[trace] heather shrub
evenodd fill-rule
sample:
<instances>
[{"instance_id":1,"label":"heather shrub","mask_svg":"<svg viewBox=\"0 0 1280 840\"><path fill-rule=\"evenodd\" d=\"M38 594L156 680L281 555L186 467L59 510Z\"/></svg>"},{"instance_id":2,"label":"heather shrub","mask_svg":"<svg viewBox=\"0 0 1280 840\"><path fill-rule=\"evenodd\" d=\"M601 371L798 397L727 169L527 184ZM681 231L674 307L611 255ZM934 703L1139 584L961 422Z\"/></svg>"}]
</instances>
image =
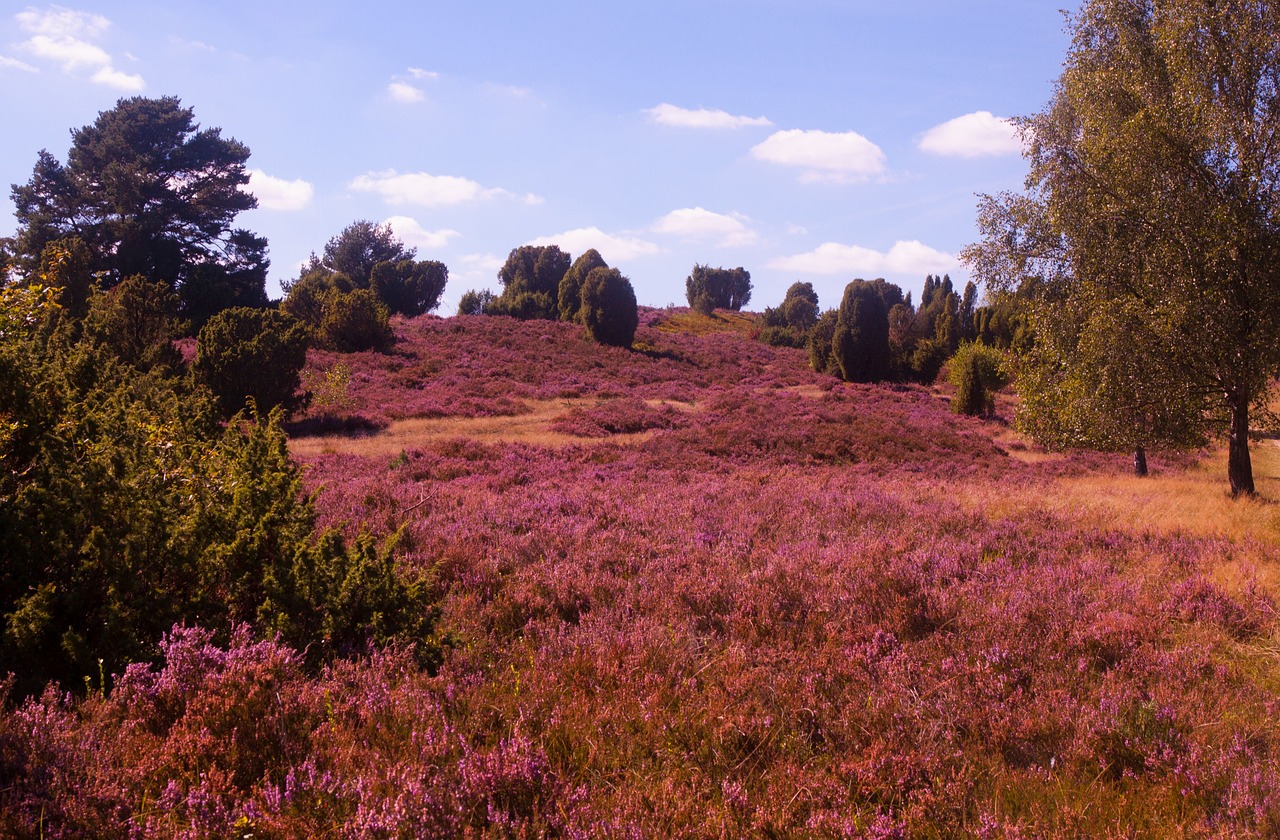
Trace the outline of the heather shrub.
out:
<instances>
[{"instance_id":1,"label":"heather shrub","mask_svg":"<svg viewBox=\"0 0 1280 840\"><path fill-rule=\"evenodd\" d=\"M389 324L389 311L371 290L359 289L346 293L331 291L324 299L321 319L316 332L316 340L319 345L338 352L349 353L370 350L385 350L394 343L394 333Z\"/></svg>"},{"instance_id":2,"label":"heather shrub","mask_svg":"<svg viewBox=\"0 0 1280 840\"><path fill-rule=\"evenodd\" d=\"M638 314L634 290L629 280L616 269L599 267L593 269L582 284L579 316L592 338L599 343L619 347L631 347L638 324Z\"/></svg>"},{"instance_id":3,"label":"heather shrub","mask_svg":"<svg viewBox=\"0 0 1280 840\"><path fill-rule=\"evenodd\" d=\"M249 399L262 411L267 412L279 405L287 414L305 404L305 397L298 393L301 370L305 363L309 337L307 327L285 312L263 309L233 308L222 311L210 318L198 335L196 356L192 368L193 379L209 388L218 399L225 415L229 417L242 410Z\"/></svg>"},{"instance_id":4,"label":"heather shrub","mask_svg":"<svg viewBox=\"0 0 1280 840\"><path fill-rule=\"evenodd\" d=\"M956 389L950 405L955 413L973 416L994 414L994 394L1007 383L1002 353L994 348L973 341L961 345L948 364L950 384Z\"/></svg>"}]
</instances>

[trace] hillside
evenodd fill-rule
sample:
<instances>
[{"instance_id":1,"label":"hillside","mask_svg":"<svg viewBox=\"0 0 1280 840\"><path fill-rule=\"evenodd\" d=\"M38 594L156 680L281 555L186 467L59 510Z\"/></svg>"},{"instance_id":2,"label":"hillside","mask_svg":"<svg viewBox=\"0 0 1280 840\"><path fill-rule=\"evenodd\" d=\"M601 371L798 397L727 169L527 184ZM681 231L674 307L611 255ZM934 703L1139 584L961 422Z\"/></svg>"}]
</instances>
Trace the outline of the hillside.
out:
<instances>
[{"instance_id":1,"label":"hillside","mask_svg":"<svg viewBox=\"0 0 1280 840\"><path fill-rule=\"evenodd\" d=\"M58 770L62 807L90 816L162 798L150 830L210 837L234 828L258 836L859 836L1264 836L1280 830L1280 735L1274 724L1280 673L1275 654L1278 541L1275 446L1257 447L1261 500L1230 503L1198 458L1153 456L1151 480L1129 478L1122 457L1037 452L1002 422L957 417L933 388L849 385L809 371L804 354L751 341L749 324L648 309L632 351L596 346L569 324L468 316L398 321L398 345L388 354L311 353L307 379L318 397L294 426L290 449L304 464L323 521L394 538L398 562L421 571L438 607L442 659L423 670L409 650L386 650L309 674L294 651L242 635L226 650L195 629L169 639L166 666L70 713L51 695L15 715L1 741L28 724Z\"/></svg>"}]
</instances>

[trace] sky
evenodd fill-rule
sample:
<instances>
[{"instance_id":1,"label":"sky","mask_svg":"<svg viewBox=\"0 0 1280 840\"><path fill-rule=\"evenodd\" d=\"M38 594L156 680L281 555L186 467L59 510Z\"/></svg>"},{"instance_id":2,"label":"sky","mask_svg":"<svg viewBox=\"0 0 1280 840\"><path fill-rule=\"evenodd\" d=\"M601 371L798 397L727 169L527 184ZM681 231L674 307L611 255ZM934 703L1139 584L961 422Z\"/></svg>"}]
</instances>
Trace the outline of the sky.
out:
<instances>
[{"instance_id":1,"label":"sky","mask_svg":"<svg viewBox=\"0 0 1280 840\"><path fill-rule=\"evenodd\" d=\"M836 306L849 279L883 277L918 295L926 274L948 273L959 286L969 276L956 255L976 238L976 194L1021 189L1027 169L1008 118L1037 112L1050 97L1067 45L1061 4L1039 0L476 0L350 3L278 0L114 2L15 6L0 18L0 182L25 184L41 148L65 162L72 129L91 123L124 96L178 96L204 127L216 127L250 147L250 187L260 205L236 220L270 241L269 295L276 296L306 258L356 219L389 224L420 259L443 260L451 274L439 314L452 314L467 288L501 290L495 274L510 250L522 244L557 244L575 257L592 246L631 279L641 305L685 305L684 280L695 263L749 269L754 289L749 310L778 304L792 281L812 281L824 308ZM0 236L12 235L17 225L7 190L0 205Z\"/></svg>"}]
</instances>

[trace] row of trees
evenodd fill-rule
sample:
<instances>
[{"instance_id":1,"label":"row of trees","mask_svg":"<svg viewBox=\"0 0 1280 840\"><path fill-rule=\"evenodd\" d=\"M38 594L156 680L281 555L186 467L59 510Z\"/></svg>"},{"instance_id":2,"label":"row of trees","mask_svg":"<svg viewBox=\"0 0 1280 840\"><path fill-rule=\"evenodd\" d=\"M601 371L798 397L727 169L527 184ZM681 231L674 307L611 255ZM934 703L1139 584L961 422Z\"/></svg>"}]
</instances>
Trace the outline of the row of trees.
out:
<instances>
[{"instance_id":1,"label":"row of trees","mask_svg":"<svg viewBox=\"0 0 1280 840\"><path fill-rule=\"evenodd\" d=\"M631 347L638 324L638 307L634 289L629 279L607 264L596 249L589 249L575 260L555 245L540 246L526 245L512 250L497 275L504 291L498 297L487 292L467 291L460 300L459 314L503 315L520 319L559 320L583 325L594 340L605 345Z\"/></svg>"}]
</instances>

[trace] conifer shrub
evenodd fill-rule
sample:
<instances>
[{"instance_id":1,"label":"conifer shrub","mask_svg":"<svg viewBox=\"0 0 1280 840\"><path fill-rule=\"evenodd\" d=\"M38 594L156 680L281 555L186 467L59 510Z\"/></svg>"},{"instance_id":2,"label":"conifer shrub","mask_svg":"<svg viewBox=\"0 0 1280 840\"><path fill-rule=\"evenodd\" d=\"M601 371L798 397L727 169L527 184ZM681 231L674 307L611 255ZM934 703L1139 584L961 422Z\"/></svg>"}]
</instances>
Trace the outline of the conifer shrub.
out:
<instances>
[{"instance_id":1,"label":"conifer shrub","mask_svg":"<svg viewBox=\"0 0 1280 840\"><path fill-rule=\"evenodd\" d=\"M298 392L310 338L307 326L284 311L239 307L224 310L211 317L199 333L192 374L196 381L208 387L218 399L225 416L230 417L240 411L250 398L264 413L279 405L287 414L303 406L306 398Z\"/></svg>"},{"instance_id":2,"label":"conifer shrub","mask_svg":"<svg viewBox=\"0 0 1280 840\"><path fill-rule=\"evenodd\" d=\"M468 290L460 297L457 315L479 315L486 314L486 311L495 298L494 294L487 290Z\"/></svg>"},{"instance_id":3,"label":"conifer shrub","mask_svg":"<svg viewBox=\"0 0 1280 840\"><path fill-rule=\"evenodd\" d=\"M832 352L843 379L850 382L875 383L889 378L891 369L888 312L883 298L875 284L855 279L846 288L837 317L832 343Z\"/></svg>"},{"instance_id":4,"label":"conifer shrub","mask_svg":"<svg viewBox=\"0 0 1280 840\"><path fill-rule=\"evenodd\" d=\"M638 310L634 290L629 280L616 269L597 267L590 272L582 286L580 317L593 339L602 344L621 347L631 347L638 324Z\"/></svg>"},{"instance_id":5,"label":"conifer shrub","mask_svg":"<svg viewBox=\"0 0 1280 840\"><path fill-rule=\"evenodd\" d=\"M807 346L811 368L816 372L839 376L841 375L832 350L838 315L837 310L828 310L821 315L809 334Z\"/></svg>"},{"instance_id":6,"label":"conifer shrub","mask_svg":"<svg viewBox=\"0 0 1280 840\"><path fill-rule=\"evenodd\" d=\"M609 268L597 250L589 249L575 260L560 282L558 290L558 307L560 320L572 322L581 322L580 311L582 303L582 289L586 279L595 268Z\"/></svg>"},{"instance_id":7,"label":"conifer shrub","mask_svg":"<svg viewBox=\"0 0 1280 840\"><path fill-rule=\"evenodd\" d=\"M389 324L389 310L370 289L358 289L347 293L331 291L324 300L322 311L323 315L317 331L317 342L325 348L345 353L387 349L394 341L394 334Z\"/></svg>"},{"instance_id":8,"label":"conifer shrub","mask_svg":"<svg viewBox=\"0 0 1280 840\"><path fill-rule=\"evenodd\" d=\"M1003 357L998 350L976 342L968 342L961 345L948 364L950 382L956 390L951 403L953 412L973 416L994 414L994 394L1008 382L1003 370Z\"/></svg>"}]
</instances>

